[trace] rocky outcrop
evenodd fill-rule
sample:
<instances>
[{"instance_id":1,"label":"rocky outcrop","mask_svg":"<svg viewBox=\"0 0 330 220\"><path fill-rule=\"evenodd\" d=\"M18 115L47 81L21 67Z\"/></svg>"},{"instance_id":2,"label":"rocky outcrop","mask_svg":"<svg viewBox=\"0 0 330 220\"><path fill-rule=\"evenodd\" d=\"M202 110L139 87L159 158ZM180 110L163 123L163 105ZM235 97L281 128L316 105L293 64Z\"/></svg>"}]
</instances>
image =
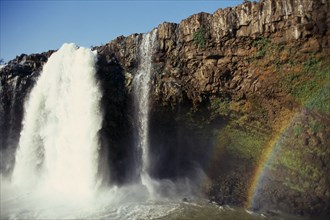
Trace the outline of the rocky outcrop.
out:
<instances>
[{"instance_id":1,"label":"rocky outcrop","mask_svg":"<svg viewBox=\"0 0 330 220\"><path fill-rule=\"evenodd\" d=\"M243 205L247 199L247 191L256 165L268 143L282 129L284 120L290 120L289 116L303 108L306 97L293 93L305 86L308 80L304 79L303 75L309 75L310 79L317 81L310 74L315 71L320 71L327 65L324 61L329 54L329 17L328 13L329 5L326 1L270 1L248 2L234 8L220 9L213 14L200 13L183 20L180 24L164 23L158 26L157 46L153 56L154 71L152 83L150 129L150 143L153 162L152 174L154 178L168 178L173 179L185 176L194 176L193 170L200 166L208 175L213 183L206 190L210 198L220 204ZM289 175L287 170L298 169L283 161L272 174L273 181L270 200L265 207L255 207L255 209L278 209L288 213L312 215L329 212L326 174L330 161L325 162L325 166L315 166L322 157L320 154L309 161L321 183L324 194L313 197L314 191L312 180L294 178L295 172ZM142 36L135 34L126 38L121 37L98 49L114 56L122 68L128 95L130 91L131 81L138 67L139 59L139 47ZM325 138L316 145L310 146L311 151L320 151L330 155L325 149L329 144L329 140ZM284 201L278 192L292 193L292 197ZM308 138L313 140L325 130L321 130ZM301 145L297 145L304 155L308 154ZM292 179L290 186L286 186L285 178ZM317 202L313 203L301 202L310 199ZM276 178L281 179L282 185L275 181ZM314 84L322 89L326 85ZM283 149L290 149L284 143ZM293 76L299 78L290 81ZM304 184L310 187L300 187ZM300 162L304 160L302 155Z\"/></svg>"},{"instance_id":2,"label":"rocky outcrop","mask_svg":"<svg viewBox=\"0 0 330 220\"><path fill-rule=\"evenodd\" d=\"M43 64L47 62L48 57L52 54L53 50L45 53L28 55L24 54L17 57L2 68L0 78L1 78L0 97L1 102L0 109L0 147L3 156L0 165L0 169L6 173L11 171L12 167L7 165L14 163L14 154L19 138L23 116L24 107L24 103L30 91L41 71Z\"/></svg>"},{"instance_id":3,"label":"rocky outcrop","mask_svg":"<svg viewBox=\"0 0 330 220\"><path fill-rule=\"evenodd\" d=\"M204 94L218 94L222 92L235 91L235 96L242 96L247 93L254 93L260 86L258 82L258 76L251 76L252 72L247 71L251 60L259 48L254 45L256 39L266 38L278 45L294 44L300 48L299 52L309 53L321 51L329 54L329 35L328 26L330 18L328 14L329 4L325 1L291 1L287 0L279 1L264 0L257 3L248 1L234 8L219 9L214 14L200 13L183 20L180 24L164 23L158 26L157 48L153 57L155 70L153 100L169 101L173 104L181 101L185 95L196 104L202 101ZM109 62L112 58L122 67L127 79L128 87L130 76L135 74L139 59L139 46L141 42L141 34L136 34L126 37L120 36L104 46L95 47L101 56L106 54L106 58ZM193 36L200 33L200 42Z\"/></svg>"},{"instance_id":4,"label":"rocky outcrop","mask_svg":"<svg viewBox=\"0 0 330 220\"><path fill-rule=\"evenodd\" d=\"M278 210L289 213L309 215L330 214L328 173L330 162L328 122L330 113L327 95L329 91L330 17L328 13L330 5L326 0L262 0L257 3L248 1L236 7L217 10L214 14L202 13L193 15L177 24L165 23L159 25L154 53L151 96L150 129L151 176L160 179L166 178L173 179L188 177L192 179L201 168L209 178L208 184L201 184L209 198L217 203L241 206L248 200L248 190L254 170L262 162L263 153L271 141L285 129L292 138L285 137L277 156L278 161L269 162L272 166L266 177L268 184L261 188L267 195L254 208L258 210ZM143 38L143 34L134 34L127 37L121 36L102 46L92 48L98 52L98 76L103 92L102 105L104 112L103 128L100 132L103 153L107 154L111 169L111 179L117 184L123 184L138 178L130 168L137 161L134 145L134 109L132 103L131 85L138 68L140 55L139 47ZM1 70L1 104L0 108L1 149L15 149L20 129L23 112L23 102L51 52L42 54L18 57ZM293 119L295 115L301 115L292 123L285 123ZM298 170L303 163L308 169ZM312 182L317 179L318 185Z\"/></svg>"},{"instance_id":5,"label":"rocky outcrop","mask_svg":"<svg viewBox=\"0 0 330 220\"><path fill-rule=\"evenodd\" d=\"M278 145L275 150L274 157L270 160L268 165L265 170L264 183L260 186L254 206L255 209L263 209L278 210L288 213L294 213L302 215L320 213L329 213L330 202L329 198L330 194L329 179L326 174L330 172L329 160L330 150L328 146L330 142L329 129L329 117L325 117L307 109L305 109L291 118L290 124L284 132L280 135Z\"/></svg>"},{"instance_id":6,"label":"rocky outcrop","mask_svg":"<svg viewBox=\"0 0 330 220\"><path fill-rule=\"evenodd\" d=\"M248 72L249 60L256 50L252 43L258 38L269 38L272 43L288 45L291 41L300 47L302 51L317 52L322 48L329 52L329 35L328 31L329 17L327 13L328 3L319 1L262 1L258 3L247 2L234 8L220 9L213 14L202 13L194 15L182 21L179 25L167 23L158 26L159 50L155 56L161 73L157 76L155 82L157 98L169 100L174 97L182 98L182 94L187 94L187 97L196 103L201 102L203 94L216 94L223 92L234 91L234 96L241 97L245 94L257 92L259 85L257 76L251 76L252 72ZM202 37L198 43L193 36L202 30Z\"/></svg>"}]
</instances>

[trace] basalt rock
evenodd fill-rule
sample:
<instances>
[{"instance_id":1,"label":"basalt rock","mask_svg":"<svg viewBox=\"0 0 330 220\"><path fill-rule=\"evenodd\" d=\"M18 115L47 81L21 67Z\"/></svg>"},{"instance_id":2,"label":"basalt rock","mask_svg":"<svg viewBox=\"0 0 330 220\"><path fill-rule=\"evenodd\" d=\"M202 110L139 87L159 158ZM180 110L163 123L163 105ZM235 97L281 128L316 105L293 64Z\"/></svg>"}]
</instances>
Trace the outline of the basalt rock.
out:
<instances>
[{"instance_id":1,"label":"basalt rock","mask_svg":"<svg viewBox=\"0 0 330 220\"><path fill-rule=\"evenodd\" d=\"M43 64L47 62L48 58L54 51L49 51L44 53L28 55L24 54L18 56L1 69L1 84L0 91L1 93L0 98L1 102L0 109L0 148L2 151L2 159L0 165L0 169L5 173L11 172L12 166L8 166L8 164L13 164L16 146L17 146L23 117L24 103L30 91L41 71Z\"/></svg>"}]
</instances>

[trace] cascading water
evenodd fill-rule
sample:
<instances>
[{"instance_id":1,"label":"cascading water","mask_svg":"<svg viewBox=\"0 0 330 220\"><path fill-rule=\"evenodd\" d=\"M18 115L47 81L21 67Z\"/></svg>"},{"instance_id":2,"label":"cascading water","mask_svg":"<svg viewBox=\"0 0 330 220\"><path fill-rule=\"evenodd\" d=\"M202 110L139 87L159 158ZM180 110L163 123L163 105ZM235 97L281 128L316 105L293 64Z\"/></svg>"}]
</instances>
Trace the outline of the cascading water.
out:
<instances>
[{"instance_id":1,"label":"cascading water","mask_svg":"<svg viewBox=\"0 0 330 220\"><path fill-rule=\"evenodd\" d=\"M97 172L99 166L105 168L106 164L99 164L99 156L98 132L101 128L102 116L100 112L100 103L101 95L96 81L94 77L95 71L96 53L84 48L78 48L72 44L66 44L49 58L38 81L33 89L27 102L22 131L16 156L16 163L13 173L12 182L0 177L0 219L130 219L216 219L220 216L230 219L264 219L266 218L248 214L243 210L227 209L204 201L182 200L182 198L190 198L189 183L169 180L152 180L149 176L150 160L148 141L148 134L149 96L151 72L151 57L156 35L156 30L144 35L140 50L141 56L140 69L133 82L137 113L138 147L142 154L140 173L142 185L140 183L127 186L104 188L97 188L98 179ZM157 194L164 189L169 194L166 200L162 198L162 194Z\"/></svg>"},{"instance_id":2,"label":"cascading water","mask_svg":"<svg viewBox=\"0 0 330 220\"><path fill-rule=\"evenodd\" d=\"M29 97L27 103L19 145L16 155L16 162L12 178L14 184L22 188L34 186L47 191L58 192L66 194L85 195L91 194L96 186L97 182L98 156L98 132L101 128L102 118L100 107L101 94L95 78L96 53L84 48L79 48L73 44L64 44L59 50L50 57Z\"/></svg>"},{"instance_id":3,"label":"cascading water","mask_svg":"<svg viewBox=\"0 0 330 220\"><path fill-rule=\"evenodd\" d=\"M142 152L141 166L140 171L140 176L143 186L144 184L152 195L153 188L151 180L149 176L148 171L150 163L149 156L149 141L148 137L149 121L149 101L150 83L152 67L151 63L152 59L153 48L157 33L157 29L156 29L144 35L140 47L140 63L138 72L133 81L133 89L136 106L137 133L138 133L137 138L138 149Z\"/></svg>"}]
</instances>

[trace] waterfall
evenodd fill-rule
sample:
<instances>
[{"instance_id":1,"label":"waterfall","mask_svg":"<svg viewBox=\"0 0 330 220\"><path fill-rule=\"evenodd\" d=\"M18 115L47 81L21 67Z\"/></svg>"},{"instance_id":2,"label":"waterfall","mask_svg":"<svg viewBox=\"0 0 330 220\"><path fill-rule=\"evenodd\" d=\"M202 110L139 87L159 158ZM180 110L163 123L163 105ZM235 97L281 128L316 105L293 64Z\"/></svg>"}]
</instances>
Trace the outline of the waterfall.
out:
<instances>
[{"instance_id":1,"label":"waterfall","mask_svg":"<svg viewBox=\"0 0 330 220\"><path fill-rule=\"evenodd\" d=\"M152 193L151 180L149 176L148 171L150 163L149 156L149 136L148 132L149 126L149 98L150 84L152 65L152 56L153 48L156 37L157 28L149 33L143 35L143 38L140 47L140 62L138 72L133 81L133 88L135 103L136 112L137 132L137 141L138 148L142 153L141 160L140 177L143 185L147 187L149 192Z\"/></svg>"},{"instance_id":2,"label":"waterfall","mask_svg":"<svg viewBox=\"0 0 330 220\"><path fill-rule=\"evenodd\" d=\"M101 94L95 78L96 53L86 48L79 48L73 44L65 44L50 57L43 70L26 103L23 124L16 156L16 160L12 178L13 183L21 187L28 187L32 186L44 188L48 191L70 194L88 195L92 193L97 184L98 156L99 147L98 138L98 132L101 128L102 116L100 109Z\"/></svg>"}]
</instances>

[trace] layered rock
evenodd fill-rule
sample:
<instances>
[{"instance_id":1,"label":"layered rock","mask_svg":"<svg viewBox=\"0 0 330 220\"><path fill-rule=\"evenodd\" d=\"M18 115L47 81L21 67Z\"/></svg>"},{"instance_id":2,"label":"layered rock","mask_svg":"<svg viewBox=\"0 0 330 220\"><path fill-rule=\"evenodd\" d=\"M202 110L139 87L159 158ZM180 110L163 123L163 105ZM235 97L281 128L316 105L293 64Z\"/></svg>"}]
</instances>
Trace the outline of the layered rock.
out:
<instances>
[{"instance_id":1,"label":"layered rock","mask_svg":"<svg viewBox=\"0 0 330 220\"><path fill-rule=\"evenodd\" d=\"M327 11L329 3L320 1L262 1L258 3L247 2L234 8L220 9L213 14L202 13L194 15L182 21L179 25L167 23L158 26L159 50L155 59L159 61L159 69L163 70L160 77L167 79L156 79L156 91L168 91L166 95L159 94L159 97L169 99L169 93L174 92L173 97L180 97L178 85L182 86L189 99L200 102L203 93L214 94L224 91L231 91L235 90L235 94L250 93L258 89L256 85L256 77L251 77L247 70L249 65L248 58L255 53L256 48L252 45L255 39L263 37L270 38L272 43L285 44L293 42L306 52L316 52L322 48L329 53L329 34L328 30L329 18ZM194 34L203 27L205 47L200 47L200 42L194 41ZM239 84L244 85L241 89ZM167 87L175 87L171 89Z\"/></svg>"}]
</instances>

